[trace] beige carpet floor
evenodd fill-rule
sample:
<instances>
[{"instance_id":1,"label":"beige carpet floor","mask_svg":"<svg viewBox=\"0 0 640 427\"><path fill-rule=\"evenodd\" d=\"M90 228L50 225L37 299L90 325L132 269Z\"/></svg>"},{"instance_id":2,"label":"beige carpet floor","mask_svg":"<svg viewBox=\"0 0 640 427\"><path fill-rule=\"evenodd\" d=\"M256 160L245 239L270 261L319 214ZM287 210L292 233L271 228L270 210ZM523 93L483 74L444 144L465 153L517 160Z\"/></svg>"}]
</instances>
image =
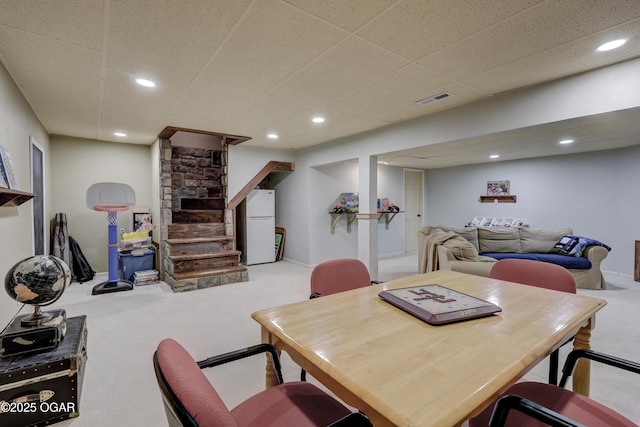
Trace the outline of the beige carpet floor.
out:
<instances>
[{"instance_id":1,"label":"beige carpet floor","mask_svg":"<svg viewBox=\"0 0 640 427\"><path fill-rule=\"evenodd\" d=\"M173 293L165 283L138 287L134 291L91 296L92 286L106 279L106 273L98 275L94 281L82 284L74 283L53 307L66 308L68 316L87 315L89 332L87 365L78 418L55 424L64 427L161 426L167 424L152 365L152 355L158 342L166 337L174 337L198 359L260 342L260 327L249 315L256 310L308 299L308 284L311 268L284 261L276 263L248 267L251 281L184 293ZM597 325L592 337L592 347L625 357L639 359L640 284L626 277L607 275L609 290L579 292L605 298L609 303L598 315ZM636 399L640 394L640 377L595 365L592 370L592 397L615 408L640 424L640 409ZM212 378L227 404L231 407L263 386L264 358L256 358L229 366L207 370L207 375ZM380 281L417 274L417 258L415 254L380 261ZM297 380L300 371L285 355L283 362L285 380ZM545 381L547 369L546 360L524 378ZM570 345L563 349L562 359Z\"/></svg>"}]
</instances>

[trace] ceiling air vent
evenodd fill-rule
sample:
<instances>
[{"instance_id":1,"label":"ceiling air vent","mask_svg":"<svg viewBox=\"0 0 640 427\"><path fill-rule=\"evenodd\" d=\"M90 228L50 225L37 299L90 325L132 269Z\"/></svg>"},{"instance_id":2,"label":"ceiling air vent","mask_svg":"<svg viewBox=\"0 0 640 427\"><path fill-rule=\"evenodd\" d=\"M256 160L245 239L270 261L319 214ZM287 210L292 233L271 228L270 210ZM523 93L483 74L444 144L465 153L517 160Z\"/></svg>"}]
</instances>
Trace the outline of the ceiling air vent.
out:
<instances>
[{"instance_id":1,"label":"ceiling air vent","mask_svg":"<svg viewBox=\"0 0 640 427\"><path fill-rule=\"evenodd\" d=\"M449 97L454 96L454 94L449 92L445 92L416 102L416 103L421 105L425 105L445 99Z\"/></svg>"}]
</instances>

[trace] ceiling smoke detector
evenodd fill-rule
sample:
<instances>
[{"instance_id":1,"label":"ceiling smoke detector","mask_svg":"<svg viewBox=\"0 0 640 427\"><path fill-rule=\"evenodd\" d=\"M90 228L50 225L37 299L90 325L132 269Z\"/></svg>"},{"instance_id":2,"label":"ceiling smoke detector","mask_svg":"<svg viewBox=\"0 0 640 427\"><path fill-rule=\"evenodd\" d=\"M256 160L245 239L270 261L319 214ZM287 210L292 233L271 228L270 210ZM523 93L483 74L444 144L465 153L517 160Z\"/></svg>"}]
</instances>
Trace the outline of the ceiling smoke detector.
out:
<instances>
[{"instance_id":1,"label":"ceiling smoke detector","mask_svg":"<svg viewBox=\"0 0 640 427\"><path fill-rule=\"evenodd\" d=\"M446 92L427 98L426 98L416 102L418 104L422 105L426 105L435 102L454 96L454 94L450 92Z\"/></svg>"}]
</instances>

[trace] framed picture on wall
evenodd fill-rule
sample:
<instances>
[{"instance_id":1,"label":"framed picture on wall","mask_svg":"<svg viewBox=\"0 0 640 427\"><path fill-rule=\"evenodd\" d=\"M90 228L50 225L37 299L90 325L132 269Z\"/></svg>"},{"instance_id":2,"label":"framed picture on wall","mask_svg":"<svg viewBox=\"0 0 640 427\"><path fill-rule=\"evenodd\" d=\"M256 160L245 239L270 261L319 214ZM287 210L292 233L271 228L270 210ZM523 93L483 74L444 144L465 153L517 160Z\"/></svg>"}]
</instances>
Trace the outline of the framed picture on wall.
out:
<instances>
[{"instance_id":1,"label":"framed picture on wall","mask_svg":"<svg viewBox=\"0 0 640 427\"><path fill-rule=\"evenodd\" d=\"M2 174L5 181L10 189L16 190L20 190L14 168L11 156L7 148L1 145L0 146L0 174Z\"/></svg>"},{"instance_id":2,"label":"framed picture on wall","mask_svg":"<svg viewBox=\"0 0 640 427\"><path fill-rule=\"evenodd\" d=\"M505 180L503 181L487 181L487 195L510 195L510 180Z\"/></svg>"}]
</instances>

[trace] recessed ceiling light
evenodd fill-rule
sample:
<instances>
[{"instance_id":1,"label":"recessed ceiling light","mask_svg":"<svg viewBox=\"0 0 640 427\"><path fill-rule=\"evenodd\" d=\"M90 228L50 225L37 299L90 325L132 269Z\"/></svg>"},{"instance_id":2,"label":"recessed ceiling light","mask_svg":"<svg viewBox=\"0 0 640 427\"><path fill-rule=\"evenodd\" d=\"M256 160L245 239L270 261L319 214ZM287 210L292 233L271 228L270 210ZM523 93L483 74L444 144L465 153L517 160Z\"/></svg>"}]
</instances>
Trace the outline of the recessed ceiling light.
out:
<instances>
[{"instance_id":1,"label":"recessed ceiling light","mask_svg":"<svg viewBox=\"0 0 640 427\"><path fill-rule=\"evenodd\" d=\"M495 159L501 157L497 154L492 154L494 155L490 155L491 160L492 159Z\"/></svg>"},{"instance_id":2,"label":"recessed ceiling light","mask_svg":"<svg viewBox=\"0 0 640 427\"><path fill-rule=\"evenodd\" d=\"M156 85L156 83L150 80L142 78L137 78L136 81L139 85L146 87L155 87Z\"/></svg>"},{"instance_id":3,"label":"recessed ceiling light","mask_svg":"<svg viewBox=\"0 0 640 427\"><path fill-rule=\"evenodd\" d=\"M378 161L377 164L388 165L388 162L386 161Z\"/></svg>"},{"instance_id":4,"label":"recessed ceiling light","mask_svg":"<svg viewBox=\"0 0 640 427\"><path fill-rule=\"evenodd\" d=\"M274 140L278 139L278 134L273 133L269 133L268 135L267 133L267 138Z\"/></svg>"},{"instance_id":5,"label":"recessed ceiling light","mask_svg":"<svg viewBox=\"0 0 640 427\"><path fill-rule=\"evenodd\" d=\"M574 140L572 139L567 139L559 141L559 144L570 144L574 142Z\"/></svg>"},{"instance_id":6,"label":"recessed ceiling light","mask_svg":"<svg viewBox=\"0 0 640 427\"><path fill-rule=\"evenodd\" d=\"M601 52L610 50L615 49L625 44L627 40L625 39L617 39L619 40L614 40L603 44L598 47L597 50Z\"/></svg>"},{"instance_id":7,"label":"recessed ceiling light","mask_svg":"<svg viewBox=\"0 0 640 427\"><path fill-rule=\"evenodd\" d=\"M118 137L126 137L127 135L126 133L120 132L114 132L114 135Z\"/></svg>"},{"instance_id":8,"label":"recessed ceiling light","mask_svg":"<svg viewBox=\"0 0 640 427\"><path fill-rule=\"evenodd\" d=\"M317 123L321 123L325 122L325 118L323 117L318 117L320 116L312 118L312 122Z\"/></svg>"}]
</instances>

